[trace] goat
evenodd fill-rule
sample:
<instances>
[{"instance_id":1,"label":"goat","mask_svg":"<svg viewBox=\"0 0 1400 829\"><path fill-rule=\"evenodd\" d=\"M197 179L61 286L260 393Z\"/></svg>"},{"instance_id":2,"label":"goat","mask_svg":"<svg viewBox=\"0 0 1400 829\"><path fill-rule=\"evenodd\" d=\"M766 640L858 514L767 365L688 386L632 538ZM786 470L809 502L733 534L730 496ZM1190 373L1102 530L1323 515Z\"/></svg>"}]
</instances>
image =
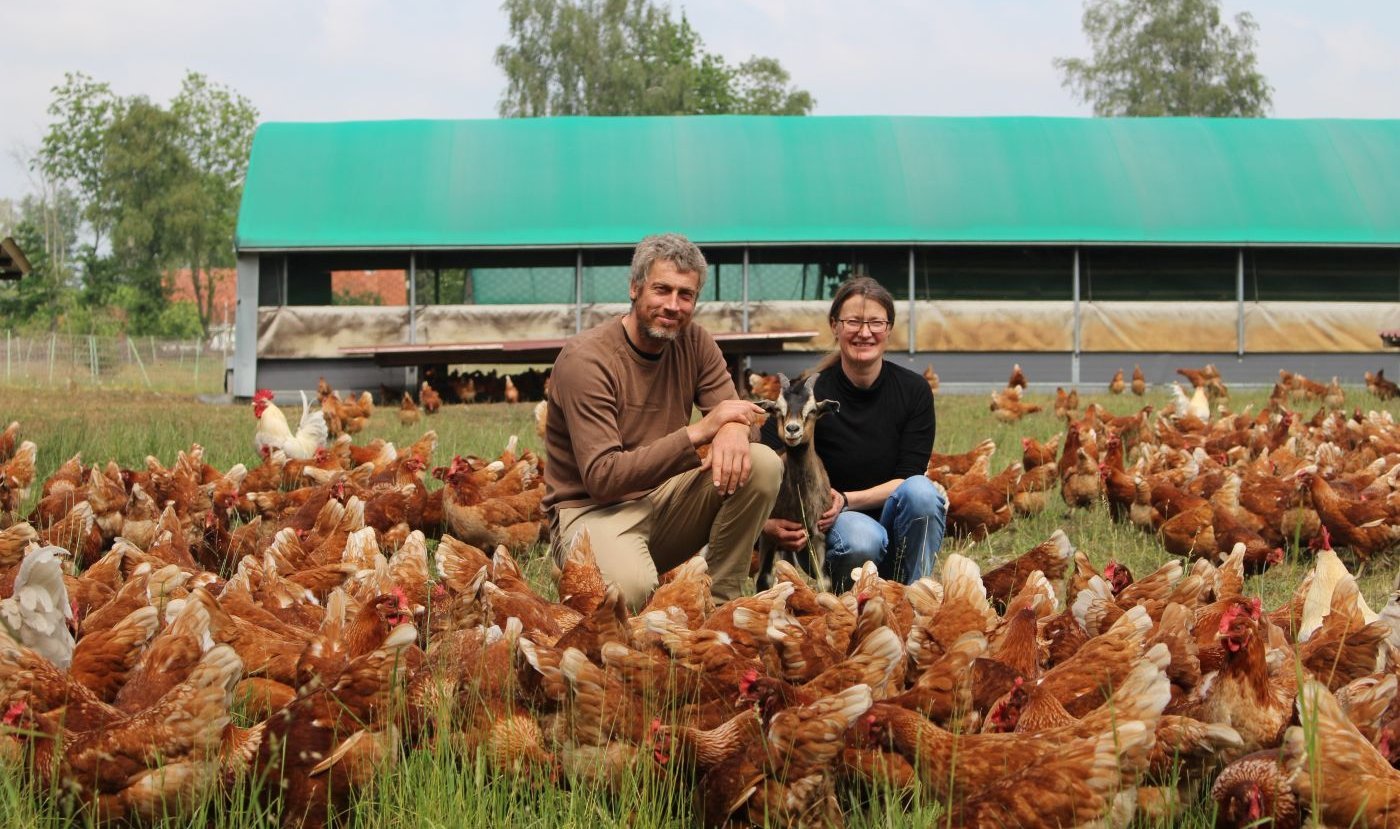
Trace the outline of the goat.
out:
<instances>
[{"instance_id":1,"label":"goat","mask_svg":"<svg viewBox=\"0 0 1400 829\"><path fill-rule=\"evenodd\" d=\"M784 475L771 517L802 523L807 534L807 550L810 557L809 567L822 591L829 587L824 574L826 535L817 529L817 519L830 508L832 500L830 482L823 464L815 452L814 435L817 420L827 413L839 411L839 402L831 400L816 401L814 391L817 374L812 374L794 385L784 374L778 374L779 390L776 400L759 400L755 402L775 418L778 436L785 446ZM775 556L782 555L794 564L792 551L779 551L770 539L760 535L760 568L757 581L762 589L770 579Z\"/></svg>"}]
</instances>

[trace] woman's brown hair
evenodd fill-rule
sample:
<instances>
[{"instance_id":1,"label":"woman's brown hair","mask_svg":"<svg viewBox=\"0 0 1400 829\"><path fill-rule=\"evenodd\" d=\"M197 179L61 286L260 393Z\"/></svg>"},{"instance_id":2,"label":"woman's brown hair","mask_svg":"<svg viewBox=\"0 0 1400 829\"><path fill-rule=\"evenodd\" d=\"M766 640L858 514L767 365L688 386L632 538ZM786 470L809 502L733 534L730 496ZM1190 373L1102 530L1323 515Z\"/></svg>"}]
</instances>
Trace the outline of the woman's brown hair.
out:
<instances>
[{"instance_id":1,"label":"woman's brown hair","mask_svg":"<svg viewBox=\"0 0 1400 829\"><path fill-rule=\"evenodd\" d=\"M847 279L838 286L830 307L828 317L831 324L835 325L842 306L850 297L857 295L878 303L886 310L891 327L895 320L895 301L889 291L874 278L864 275L856 275ZM802 373L804 377L812 373L819 373L836 364L840 359L839 348L824 356L815 366Z\"/></svg>"},{"instance_id":2,"label":"woman's brown hair","mask_svg":"<svg viewBox=\"0 0 1400 829\"><path fill-rule=\"evenodd\" d=\"M850 297L858 295L878 303L886 310L890 326L895 322L895 302L889 291L874 278L864 275L857 275L849 278L840 284L834 295L828 316L830 322L835 323L842 306Z\"/></svg>"}]
</instances>

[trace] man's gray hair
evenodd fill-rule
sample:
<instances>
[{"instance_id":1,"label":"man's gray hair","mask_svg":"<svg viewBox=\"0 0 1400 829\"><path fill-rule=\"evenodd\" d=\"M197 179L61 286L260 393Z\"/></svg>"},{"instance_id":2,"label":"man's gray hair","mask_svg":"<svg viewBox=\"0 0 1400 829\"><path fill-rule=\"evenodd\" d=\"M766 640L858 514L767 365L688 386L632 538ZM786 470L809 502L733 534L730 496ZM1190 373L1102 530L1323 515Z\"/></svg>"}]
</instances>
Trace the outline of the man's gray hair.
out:
<instances>
[{"instance_id":1,"label":"man's gray hair","mask_svg":"<svg viewBox=\"0 0 1400 829\"><path fill-rule=\"evenodd\" d=\"M631 288L638 288L643 284L653 264L659 261L669 261L681 272L692 272L698 274L697 290L703 288L707 274L707 262L699 248L686 237L677 233L664 233L649 236L641 240L635 248L631 266L630 282Z\"/></svg>"}]
</instances>

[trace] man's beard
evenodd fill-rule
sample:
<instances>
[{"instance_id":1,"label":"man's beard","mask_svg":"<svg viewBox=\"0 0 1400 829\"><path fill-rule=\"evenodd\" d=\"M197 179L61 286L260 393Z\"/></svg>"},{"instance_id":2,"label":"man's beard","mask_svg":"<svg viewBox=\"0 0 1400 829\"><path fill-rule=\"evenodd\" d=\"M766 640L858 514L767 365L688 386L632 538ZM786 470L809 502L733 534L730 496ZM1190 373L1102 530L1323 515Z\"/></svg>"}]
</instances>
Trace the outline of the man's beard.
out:
<instances>
[{"instance_id":1,"label":"man's beard","mask_svg":"<svg viewBox=\"0 0 1400 829\"><path fill-rule=\"evenodd\" d=\"M649 327L645 329L648 336L653 340L674 341L678 336L680 328Z\"/></svg>"}]
</instances>

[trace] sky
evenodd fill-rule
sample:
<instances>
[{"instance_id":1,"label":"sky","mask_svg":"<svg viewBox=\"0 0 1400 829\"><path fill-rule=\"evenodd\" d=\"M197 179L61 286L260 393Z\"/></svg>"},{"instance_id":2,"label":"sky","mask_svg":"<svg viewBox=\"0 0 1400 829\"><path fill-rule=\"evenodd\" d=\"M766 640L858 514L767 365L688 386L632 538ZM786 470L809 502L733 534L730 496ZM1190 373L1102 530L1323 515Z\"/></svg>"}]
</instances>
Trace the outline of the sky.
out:
<instances>
[{"instance_id":1,"label":"sky","mask_svg":"<svg viewBox=\"0 0 1400 829\"><path fill-rule=\"evenodd\" d=\"M4 20L4 73L0 80L0 198L16 198L34 189L22 159L31 157L47 127L51 90L67 71L84 71L122 95L143 94L163 104L174 95L187 68L248 96L266 121L494 117L505 77L493 62L494 49L506 38L506 21L496 0L241 0L237 3L208 0L0 0L0 20ZM1080 0L690 0L669 6L685 12L709 49L735 64L755 54L775 57L816 100L815 114L996 115L1089 116L1092 111L1062 88L1052 58L1090 55L1080 27ZM1274 88L1273 117L1400 118L1400 6L1396 0L1223 0L1226 15L1249 11L1257 21L1260 68Z\"/></svg>"}]
</instances>

